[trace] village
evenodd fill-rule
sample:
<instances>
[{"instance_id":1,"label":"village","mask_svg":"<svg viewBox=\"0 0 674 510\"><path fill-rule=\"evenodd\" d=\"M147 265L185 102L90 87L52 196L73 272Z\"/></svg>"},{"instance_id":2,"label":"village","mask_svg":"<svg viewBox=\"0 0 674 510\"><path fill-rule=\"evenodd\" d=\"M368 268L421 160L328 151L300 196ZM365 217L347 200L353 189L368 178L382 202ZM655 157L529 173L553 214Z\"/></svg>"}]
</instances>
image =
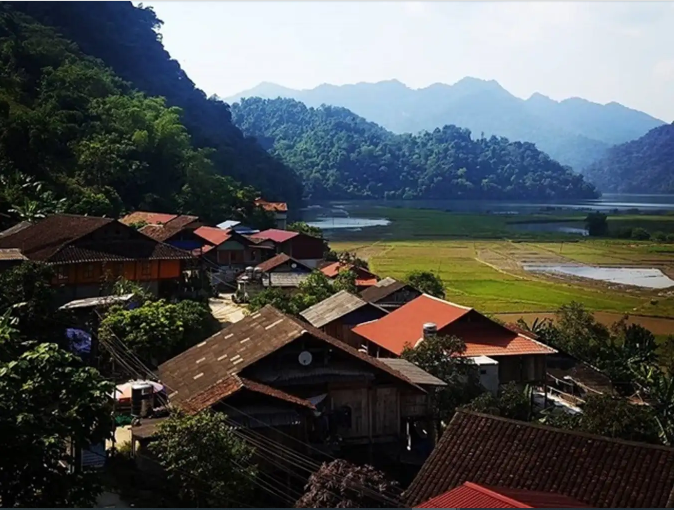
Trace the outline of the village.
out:
<instances>
[{"instance_id":1,"label":"village","mask_svg":"<svg viewBox=\"0 0 674 510\"><path fill-rule=\"evenodd\" d=\"M313 507L304 491L327 464L342 462L385 473L398 489L370 495L370 503L392 507L668 507L674 505L674 448L587 434L519 420L468 403L468 396L496 402L505 392L516 393L527 417L546 412L576 417L589 397L617 395L610 378L593 366L546 343L532 331L515 324L506 324L409 282L370 273L366 261L331 254L326 241L307 228L292 230L287 204L259 200L255 203L273 219L274 228L260 230L230 219L213 226L189 215L136 211L118 219L58 214L32 222L22 222L0 233L0 271L7 273L26 263L44 264L54 272L50 282L58 309L72 313L67 329L71 350L110 378L116 387L113 393L115 427L104 442L82 447L81 468L106 470L123 449L135 472L163 478L162 458L152 446L174 414L221 413L235 437L252 449L247 461L257 470L250 478L258 493L255 505ZM137 300L137 291L173 304L193 300L207 301L216 323L205 338L166 351L162 359L130 348L113 327L101 334L109 310L128 313L146 306ZM336 484L360 492L367 490L336 471ZM635 395L624 399L636 408L649 404ZM321 291L302 301L311 285ZM234 493L229 506L240 506ZM184 328L203 328L198 321ZM320 506L337 504L328 498ZM460 339L455 347L446 339ZM134 335L152 335L143 329Z\"/></svg>"}]
</instances>

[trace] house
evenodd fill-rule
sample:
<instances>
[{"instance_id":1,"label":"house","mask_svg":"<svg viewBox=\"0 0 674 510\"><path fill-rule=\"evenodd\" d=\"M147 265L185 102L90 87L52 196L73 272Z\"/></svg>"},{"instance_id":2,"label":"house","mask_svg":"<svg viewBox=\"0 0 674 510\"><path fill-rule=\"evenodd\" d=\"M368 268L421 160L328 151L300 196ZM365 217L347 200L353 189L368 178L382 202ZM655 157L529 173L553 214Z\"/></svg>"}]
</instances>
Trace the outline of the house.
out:
<instances>
[{"instance_id":1,"label":"house","mask_svg":"<svg viewBox=\"0 0 674 510\"><path fill-rule=\"evenodd\" d=\"M377 276L366 269L355 265L341 262L334 262L320 268L320 270L327 278L334 279L342 272L351 271L356 274L356 287L359 292L369 287L376 285L378 278Z\"/></svg>"},{"instance_id":2,"label":"house","mask_svg":"<svg viewBox=\"0 0 674 510\"><path fill-rule=\"evenodd\" d=\"M276 224L276 229L285 230L287 227L287 222L288 208L286 202L269 202L259 197L255 202L256 205L264 210L273 214Z\"/></svg>"},{"instance_id":3,"label":"house","mask_svg":"<svg viewBox=\"0 0 674 510\"><path fill-rule=\"evenodd\" d=\"M486 317L475 310L424 294L378 320L356 326L353 331L362 341L369 353L382 357L399 357L405 346L415 347L426 334L437 334L460 337L466 344L465 356L486 364L484 357L489 358L489 363L496 362L498 369L498 380L501 385L513 381L519 383L544 383L546 376L546 356L557 351L521 333L516 332ZM489 380L494 379L487 367L480 366L480 379L487 385Z\"/></svg>"},{"instance_id":4,"label":"house","mask_svg":"<svg viewBox=\"0 0 674 510\"><path fill-rule=\"evenodd\" d=\"M354 295L346 291L341 291L313 306L303 311L300 316L315 327L320 329L333 337L352 345L358 341L349 338L354 327L365 322L376 320L384 316L387 312L375 305L366 302Z\"/></svg>"},{"instance_id":5,"label":"house","mask_svg":"<svg viewBox=\"0 0 674 510\"><path fill-rule=\"evenodd\" d=\"M417 506L416 508L591 508L590 506L575 499L555 493L487 486L470 482L466 482L460 486Z\"/></svg>"},{"instance_id":6,"label":"house","mask_svg":"<svg viewBox=\"0 0 674 510\"><path fill-rule=\"evenodd\" d=\"M316 237L301 233L275 229L269 229L252 235L248 237L260 240L266 246L273 247L277 253L284 253L312 268L316 268L323 258L325 249L324 240Z\"/></svg>"},{"instance_id":7,"label":"house","mask_svg":"<svg viewBox=\"0 0 674 510\"><path fill-rule=\"evenodd\" d=\"M249 268L237 277L237 289L243 301L247 301L252 297L262 291L269 288L277 288L289 293L294 292L299 286L304 281L308 278L313 270L301 262L283 253L281 253L259 264L254 268Z\"/></svg>"},{"instance_id":8,"label":"house","mask_svg":"<svg viewBox=\"0 0 674 510\"><path fill-rule=\"evenodd\" d=\"M14 248L7 248L3 249L0 249L0 271L5 270L20 264L24 261L29 260L21 252L21 250Z\"/></svg>"},{"instance_id":9,"label":"house","mask_svg":"<svg viewBox=\"0 0 674 510\"><path fill-rule=\"evenodd\" d=\"M52 283L57 286L60 298L64 301L99 296L102 282L122 277L139 283L155 294L164 294L172 291L176 283L180 281L184 270L193 260L191 254L150 238L114 219L85 216L60 214L50 216L15 233L0 237L0 249L17 249L28 260L46 263L54 267L56 275Z\"/></svg>"},{"instance_id":10,"label":"house","mask_svg":"<svg viewBox=\"0 0 674 510\"><path fill-rule=\"evenodd\" d=\"M620 440L471 412L458 411L449 423L435 449L405 493L404 498L409 507L413 507L454 489L467 482L493 487L552 493L567 497L597 508L665 508L674 506L674 448Z\"/></svg>"},{"instance_id":11,"label":"house","mask_svg":"<svg viewBox=\"0 0 674 510\"><path fill-rule=\"evenodd\" d=\"M251 227L241 224L241 222L236 220L227 220L216 225L219 228L223 230L231 230L239 234L244 235L249 235L254 234L259 232L259 229L255 229Z\"/></svg>"},{"instance_id":12,"label":"house","mask_svg":"<svg viewBox=\"0 0 674 510\"><path fill-rule=\"evenodd\" d=\"M220 409L242 426L254 422L268 425L262 431L272 434L268 427L284 427L284 431L304 444L334 452L351 450L372 452L380 447L387 451L398 452L406 446L407 428L403 425L409 420L430 420L430 404L426 391L406 377L379 360L357 350L306 323L282 313L269 305L226 328L204 341L161 365L158 373L169 394L170 404L194 413L206 408ZM404 406L400 396L404 393L418 397L424 406ZM265 405L243 396L252 393L268 399ZM233 398L240 393L242 397L235 402Z\"/></svg>"},{"instance_id":13,"label":"house","mask_svg":"<svg viewBox=\"0 0 674 510\"><path fill-rule=\"evenodd\" d=\"M387 277L373 285L368 287L361 291L360 295L362 299L389 311L394 310L415 299L423 294L420 291L404 283L389 277Z\"/></svg>"}]
</instances>

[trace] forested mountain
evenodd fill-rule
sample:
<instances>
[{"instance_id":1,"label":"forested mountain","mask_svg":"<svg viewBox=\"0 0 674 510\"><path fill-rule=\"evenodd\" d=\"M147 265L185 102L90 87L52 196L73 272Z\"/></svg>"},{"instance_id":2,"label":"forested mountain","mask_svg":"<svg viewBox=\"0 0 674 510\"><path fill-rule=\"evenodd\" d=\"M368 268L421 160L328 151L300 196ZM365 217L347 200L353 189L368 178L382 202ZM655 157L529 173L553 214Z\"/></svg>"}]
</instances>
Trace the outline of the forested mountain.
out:
<instances>
[{"instance_id":1,"label":"forested mountain","mask_svg":"<svg viewBox=\"0 0 674 510\"><path fill-rule=\"evenodd\" d=\"M3 2L29 15L43 24L54 27L66 38L74 42L84 54L98 58L134 88L150 96L164 96L168 107L176 106L181 108L180 120L184 124L196 148L213 148L210 158L217 173L231 177L256 188L270 200L281 199L294 204L301 198L301 184L290 169L271 157L252 140L245 139L239 129L232 124L228 106L216 98L209 98L190 80L177 61L173 60L163 46L159 32L162 23L150 8L136 7L130 2Z\"/></svg>"},{"instance_id":2,"label":"forested mountain","mask_svg":"<svg viewBox=\"0 0 674 510\"><path fill-rule=\"evenodd\" d=\"M504 136L510 139L532 142L556 160L580 170L603 155L609 146L637 138L664 122L616 103L601 105L577 98L558 102L536 93L526 101L515 97L494 81L465 78L453 85L439 83L417 90L411 89L396 80L340 86L322 85L310 90L293 90L268 82L225 100L232 103L243 97L292 98L314 107L324 104L343 107L396 133L414 133L450 124L467 128L477 134Z\"/></svg>"},{"instance_id":3,"label":"forested mountain","mask_svg":"<svg viewBox=\"0 0 674 510\"><path fill-rule=\"evenodd\" d=\"M587 177L603 189L610 192L637 193L674 193L674 123L655 128L639 139L613 147L607 152L606 156L592 165L587 170Z\"/></svg>"},{"instance_id":4,"label":"forested mountain","mask_svg":"<svg viewBox=\"0 0 674 510\"><path fill-rule=\"evenodd\" d=\"M597 192L584 179L537 149L532 143L511 142L504 138L495 137L472 139L470 130L449 126L418 134L394 134L344 108L327 106L312 108L292 99L270 99L251 98L232 105L233 120L246 134L257 136L260 143L298 172L304 181L305 193L315 199L338 198L423 198L438 199L458 197L469 198L540 198L595 197Z\"/></svg>"}]
</instances>

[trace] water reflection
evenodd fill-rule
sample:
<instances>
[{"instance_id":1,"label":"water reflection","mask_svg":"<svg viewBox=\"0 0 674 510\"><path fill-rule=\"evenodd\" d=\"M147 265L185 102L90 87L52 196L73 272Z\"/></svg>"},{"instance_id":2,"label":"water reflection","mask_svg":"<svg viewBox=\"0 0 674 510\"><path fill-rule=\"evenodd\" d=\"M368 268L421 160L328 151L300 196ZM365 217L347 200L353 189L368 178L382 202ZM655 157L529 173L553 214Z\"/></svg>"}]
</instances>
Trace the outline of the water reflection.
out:
<instances>
[{"instance_id":1,"label":"water reflection","mask_svg":"<svg viewBox=\"0 0 674 510\"><path fill-rule=\"evenodd\" d=\"M555 273L603 281L616 284L636 286L644 288L657 289L665 289L674 286L674 281L664 274L660 269L648 268L631 268L597 267L578 265L569 265L527 264L523 266L525 270L533 272L542 272Z\"/></svg>"}]
</instances>

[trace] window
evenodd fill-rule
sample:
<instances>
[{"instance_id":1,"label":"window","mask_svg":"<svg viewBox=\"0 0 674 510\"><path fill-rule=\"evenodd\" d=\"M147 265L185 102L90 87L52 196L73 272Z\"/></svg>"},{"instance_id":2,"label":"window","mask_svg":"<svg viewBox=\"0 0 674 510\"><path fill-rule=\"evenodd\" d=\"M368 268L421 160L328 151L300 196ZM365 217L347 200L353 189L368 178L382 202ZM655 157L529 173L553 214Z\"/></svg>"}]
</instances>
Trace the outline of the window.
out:
<instances>
[{"instance_id":1,"label":"window","mask_svg":"<svg viewBox=\"0 0 674 510\"><path fill-rule=\"evenodd\" d=\"M58 267L56 271L57 275L57 279L60 281L69 279L68 278L68 271L66 267L62 266Z\"/></svg>"},{"instance_id":2,"label":"window","mask_svg":"<svg viewBox=\"0 0 674 510\"><path fill-rule=\"evenodd\" d=\"M149 262L145 262L141 263L141 276L146 277L152 276L151 275L151 263Z\"/></svg>"},{"instance_id":3,"label":"window","mask_svg":"<svg viewBox=\"0 0 674 510\"><path fill-rule=\"evenodd\" d=\"M94 274L94 268L93 264L85 264L83 272L83 276L85 279L89 279L93 278Z\"/></svg>"},{"instance_id":4,"label":"window","mask_svg":"<svg viewBox=\"0 0 674 510\"><path fill-rule=\"evenodd\" d=\"M480 373L481 375L485 375L487 374L487 370L485 369L480 369Z\"/></svg>"}]
</instances>

